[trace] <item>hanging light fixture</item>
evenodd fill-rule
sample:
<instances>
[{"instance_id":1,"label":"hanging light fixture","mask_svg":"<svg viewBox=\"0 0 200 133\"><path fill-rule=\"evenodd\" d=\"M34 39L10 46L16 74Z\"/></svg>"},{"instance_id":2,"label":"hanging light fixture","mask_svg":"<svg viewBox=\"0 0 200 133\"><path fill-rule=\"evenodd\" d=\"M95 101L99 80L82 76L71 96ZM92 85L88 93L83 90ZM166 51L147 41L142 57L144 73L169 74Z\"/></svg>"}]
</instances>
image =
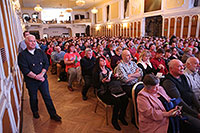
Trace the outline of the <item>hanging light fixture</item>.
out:
<instances>
[{"instance_id":1,"label":"hanging light fixture","mask_svg":"<svg viewBox=\"0 0 200 133\"><path fill-rule=\"evenodd\" d=\"M95 8L97 7L92 7L94 8L90 11L94 14L95 14L99 11ZM95 0L94 0L94 4L95 4Z\"/></svg>"},{"instance_id":2,"label":"hanging light fixture","mask_svg":"<svg viewBox=\"0 0 200 133\"><path fill-rule=\"evenodd\" d=\"M42 6L41 8L39 4L37 4L35 8L34 6L34 10L37 12L41 12L42 10Z\"/></svg>"},{"instance_id":3,"label":"hanging light fixture","mask_svg":"<svg viewBox=\"0 0 200 133\"><path fill-rule=\"evenodd\" d=\"M64 15L62 11L60 12L62 13L58 16L60 17L64 17Z\"/></svg>"},{"instance_id":4,"label":"hanging light fixture","mask_svg":"<svg viewBox=\"0 0 200 133\"><path fill-rule=\"evenodd\" d=\"M76 0L76 5L80 6L84 6L85 4L85 0Z\"/></svg>"},{"instance_id":5,"label":"hanging light fixture","mask_svg":"<svg viewBox=\"0 0 200 133\"><path fill-rule=\"evenodd\" d=\"M68 9L67 7L65 11L69 13L73 11L73 9L69 7L69 0L68 1Z\"/></svg>"},{"instance_id":6,"label":"hanging light fixture","mask_svg":"<svg viewBox=\"0 0 200 133\"><path fill-rule=\"evenodd\" d=\"M69 13L73 11L73 9L71 8L66 8L66 10L65 11Z\"/></svg>"},{"instance_id":7,"label":"hanging light fixture","mask_svg":"<svg viewBox=\"0 0 200 133\"><path fill-rule=\"evenodd\" d=\"M95 7L90 11L94 14L98 13L98 9L97 11L96 7Z\"/></svg>"}]
</instances>

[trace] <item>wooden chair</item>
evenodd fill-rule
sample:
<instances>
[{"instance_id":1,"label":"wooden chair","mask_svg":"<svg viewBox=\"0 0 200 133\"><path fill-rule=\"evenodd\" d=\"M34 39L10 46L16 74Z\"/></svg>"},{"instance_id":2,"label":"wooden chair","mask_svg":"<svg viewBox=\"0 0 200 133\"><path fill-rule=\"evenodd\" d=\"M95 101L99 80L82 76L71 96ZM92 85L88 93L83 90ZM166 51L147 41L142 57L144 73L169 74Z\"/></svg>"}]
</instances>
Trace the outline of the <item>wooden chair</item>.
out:
<instances>
[{"instance_id":1,"label":"wooden chair","mask_svg":"<svg viewBox=\"0 0 200 133\"><path fill-rule=\"evenodd\" d=\"M100 103L105 107L106 113L106 125L108 125L108 108L113 106L111 105L109 105L103 102L97 95L96 93L97 100L96 107L95 106L95 111L94 112L96 113L99 102Z\"/></svg>"},{"instance_id":2,"label":"wooden chair","mask_svg":"<svg viewBox=\"0 0 200 133\"><path fill-rule=\"evenodd\" d=\"M144 88L143 82L139 82L137 83L133 86L132 93L132 97L134 109L134 112L135 124L138 128L139 126L138 117L137 102L137 96L140 91Z\"/></svg>"}]
</instances>

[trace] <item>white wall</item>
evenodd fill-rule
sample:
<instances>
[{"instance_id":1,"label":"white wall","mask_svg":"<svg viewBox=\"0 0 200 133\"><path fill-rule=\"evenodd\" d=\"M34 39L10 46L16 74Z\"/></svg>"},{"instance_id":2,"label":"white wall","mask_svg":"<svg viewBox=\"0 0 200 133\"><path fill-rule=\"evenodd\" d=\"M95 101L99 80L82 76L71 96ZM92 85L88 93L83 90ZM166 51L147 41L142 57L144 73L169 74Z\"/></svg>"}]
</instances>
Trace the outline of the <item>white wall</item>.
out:
<instances>
[{"instance_id":1,"label":"white wall","mask_svg":"<svg viewBox=\"0 0 200 133\"><path fill-rule=\"evenodd\" d=\"M43 31L43 34L48 34L48 36L60 36L64 33L69 33L70 32L69 29L65 28L57 27L59 28L53 27L48 28L46 30L46 27Z\"/></svg>"}]
</instances>

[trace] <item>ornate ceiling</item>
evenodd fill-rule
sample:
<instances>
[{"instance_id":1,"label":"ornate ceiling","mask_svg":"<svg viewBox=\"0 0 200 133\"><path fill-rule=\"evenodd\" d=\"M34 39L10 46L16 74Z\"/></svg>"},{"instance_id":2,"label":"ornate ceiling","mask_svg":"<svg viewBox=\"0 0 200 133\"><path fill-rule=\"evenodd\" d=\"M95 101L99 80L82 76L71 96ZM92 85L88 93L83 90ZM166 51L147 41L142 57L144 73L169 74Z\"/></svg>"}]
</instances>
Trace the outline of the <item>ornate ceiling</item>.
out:
<instances>
[{"instance_id":1,"label":"ornate ceiling","mask_svg":"<svg viewBox=\"0 0 200 133\"><path fill-rule=\"evenodd\" d=\"M76 5L76 0L20 0L21 2L22 9L23 8L33 8L37 5L35 4L41 4L39 5L43 8L67 8L69 7L75 9L87 9L93 6L93 5L103 1L104 0L85 0L86 4L84 6L80 7Z\"/></svg>"}]
</instances>

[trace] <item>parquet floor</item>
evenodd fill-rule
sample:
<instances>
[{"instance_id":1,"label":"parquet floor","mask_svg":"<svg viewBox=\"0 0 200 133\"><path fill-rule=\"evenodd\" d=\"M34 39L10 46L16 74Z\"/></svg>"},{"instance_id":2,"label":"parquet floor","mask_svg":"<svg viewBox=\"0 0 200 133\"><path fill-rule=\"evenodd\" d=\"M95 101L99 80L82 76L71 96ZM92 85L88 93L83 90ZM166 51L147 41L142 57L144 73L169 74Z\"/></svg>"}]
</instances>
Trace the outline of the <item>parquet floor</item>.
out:
<instances>
[{"instance_id":1,"label":"parquet floor","mask_svg":"<svg viewBox=\"0 0 200 133\"><path fill-rule=\"evenodd\" d=\"M51 120L49 116L44 103L40 94L38 92L39 110L40 118L35 120L32 116L32 113L30 109L28 93L27 89L24 90L23 113L23 123L22 132L25 133L112 133L119 132L112 127L111 120L112 110L113 109L109 108L109 125L106 125L105 112L105 108L100 104L97 109L97 113L94 113L95 106L97 101L92 89L92 87L88 93L88 100L83 102L81 95L81 85L74 84L75 91L71 92L67 89L67 82L57 82L56 75L48 74L50 93L52 98L58 114L63 118L61 123ZM127 114L126 119L130 125L126 126L122 125L119 121L119 123L122 129L120 132L127 133L139 133L135 127L130 121L130 105L127 109Z\"/></svg>"}]
</instances>

